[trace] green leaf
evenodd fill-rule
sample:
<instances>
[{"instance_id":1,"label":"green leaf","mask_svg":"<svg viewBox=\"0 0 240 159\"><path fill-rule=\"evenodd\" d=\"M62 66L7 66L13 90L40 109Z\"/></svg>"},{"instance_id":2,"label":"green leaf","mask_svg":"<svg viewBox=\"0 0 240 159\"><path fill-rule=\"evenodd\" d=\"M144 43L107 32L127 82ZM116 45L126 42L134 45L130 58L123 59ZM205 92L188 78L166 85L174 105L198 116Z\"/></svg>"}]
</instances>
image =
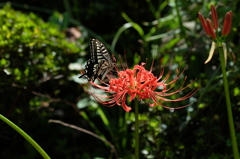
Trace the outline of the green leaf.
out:
<instances>
[{"instance_id":1,"label":"green leaf","mask_svg":"<svg viewBox=\"0 0 240 159\"><path fill-rule=\"evenodd\" d=\"M143 28L142 30L141 26L134 22L128 17L126 13L122 12L121 14L124 19L128 22L131 23L132 27L137 31L142 38L143 38L145 34L144 33Z\"/></svg>"},{"instance_id":2,"label":"green leaf","mask_svg":"<svg viewBox=\"0 0 240 159\"><path fill-rule=\"evenodd\" d=\"M83 98L77 102L77 107L80 109L82 109L88 106L89 106L90 101L89 98Z\"/></svg>"}]
</instances>

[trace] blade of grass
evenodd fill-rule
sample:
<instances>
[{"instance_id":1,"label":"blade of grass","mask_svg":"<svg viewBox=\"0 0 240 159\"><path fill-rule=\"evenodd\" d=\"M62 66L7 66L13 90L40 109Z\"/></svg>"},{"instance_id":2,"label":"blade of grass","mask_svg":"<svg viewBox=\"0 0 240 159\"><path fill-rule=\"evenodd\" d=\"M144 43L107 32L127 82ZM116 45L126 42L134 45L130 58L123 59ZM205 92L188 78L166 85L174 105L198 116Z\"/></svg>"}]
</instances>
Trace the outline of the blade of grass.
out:
<instances>
[{"instance_id":1,"label":"blade of grass","mask_svg":"<svg viewBox=\"0 0 240 159\"><path fill-rule=\"evenodd\" d=\"M45 159L50 159L50 158L47 154L33 139L26 133L20 128L8 119L2 115L0 113L0 119L10 126L11 127L16 131L28 141L42 156ZM2 146L4 146L3 144Z\"/></svg>"},{"instance_id":2,"label":"blade of grass","mask_svg":"<svg viewBox=\"0 0 240 159\"><path fill-rule=\"evenodd\" d=\"M139 25L131 20L127 15L126 13L122 12L121 14L124 19L128 22L132 24L132 26L139 34L142 38L143 38L145 34L143 30L140 25Z\"/></svg>"},{"instance_id":3,"label":"blade of grass","mask_svg":"<svg viewBox=\"0 0 240 159\"><path fill-rule=\"evenodd\" d=\"M132 27L132 24L131 23L127 23L125 24L121 27L119 28L113 39L111 46L111 51L114 52L116 44L121 34L126 30Z\"/></svg>"},{"instance_id":4,"label":"blade of grass","mask_svg":"<svg viewBox=\"0 0 240 159\"><path fill-rule=\"evenodd\" d=\"M114 137L114 135L112 130L111 127L110 123L104 112L101 108L102 107L98 107L97 112L98 110L99 115L103 122L110 134L113 139Z\"/></svg>"}]
</instances>

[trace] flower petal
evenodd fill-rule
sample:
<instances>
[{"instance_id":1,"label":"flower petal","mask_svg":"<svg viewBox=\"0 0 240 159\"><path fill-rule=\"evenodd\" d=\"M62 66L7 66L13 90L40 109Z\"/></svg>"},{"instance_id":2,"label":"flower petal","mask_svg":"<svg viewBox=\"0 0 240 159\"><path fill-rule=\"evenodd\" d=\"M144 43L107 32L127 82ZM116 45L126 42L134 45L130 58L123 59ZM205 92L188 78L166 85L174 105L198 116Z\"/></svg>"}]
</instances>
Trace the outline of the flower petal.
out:
<instances>
[{"instance_id":1,"label":"flower petal","mask_svg":"<svg viewBox=\"0 0 240 159\"><path fill-rule=\"evenodd\" d=\"M205 62L206 65L210 60L211 60L214 53L216 47L216 43L214 42L213 41L211 47L208 58L207 59Z\"/></svg>"},{"instance_id":2,"label":"flower petal","mask_svg":"<svg viewBox=\"0 0 240 159\"><path fill-rule=\"evenodd\" d=\"M129 112L132 108L127 106L125 102L126 100L126 96L124 96L122 100L122 105L123 109L127 112Z\"/></svg>"},{"instance_id":3,"label":"flower petal","mask_svg":"<svg viewBox=\"0 0 240 159\"><path fill-rule=\"evenodd\" d=\"M225 62L225 66L226 68L227 60L227 50L226 43L222 43L224 55Z\"/></svg>"}]
</instances>

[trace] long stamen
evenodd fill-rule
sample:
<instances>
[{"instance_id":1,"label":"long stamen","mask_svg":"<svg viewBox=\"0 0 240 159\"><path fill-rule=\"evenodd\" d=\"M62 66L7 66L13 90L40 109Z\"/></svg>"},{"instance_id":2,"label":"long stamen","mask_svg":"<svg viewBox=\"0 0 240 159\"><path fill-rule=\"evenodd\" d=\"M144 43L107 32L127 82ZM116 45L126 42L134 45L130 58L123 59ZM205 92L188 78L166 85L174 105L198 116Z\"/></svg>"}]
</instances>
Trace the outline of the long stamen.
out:
<instances>
[{"instance_id":1,"label":"long stamen","mask_svg":"<svg viewBox=\"0 0 240 159\"><path fill-rule=\"evenodd\" d=\"M212 42L211 48L209 54L209 55L206 61L205 62L206 65L212 58L216 47L216 43L214 42Z\"/></svg>"}]
</instances>

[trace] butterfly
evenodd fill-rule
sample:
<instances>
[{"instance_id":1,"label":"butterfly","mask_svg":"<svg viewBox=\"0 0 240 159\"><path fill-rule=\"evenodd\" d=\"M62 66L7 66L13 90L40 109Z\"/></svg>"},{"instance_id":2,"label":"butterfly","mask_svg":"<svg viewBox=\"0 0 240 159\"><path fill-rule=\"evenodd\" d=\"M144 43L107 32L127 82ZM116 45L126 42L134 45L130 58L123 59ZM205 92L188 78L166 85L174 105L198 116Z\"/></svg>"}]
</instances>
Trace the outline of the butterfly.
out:
<instances>
[{"instance_id":1,"label":"butterfly","mask_svg":"<svg viewBox=\"0 0 240 159\"><path fill-rule=\"evenodd\" d=\"M84 74L79 77L80 78L84 77L89 81L90 81L94 82L96 78L101 77L101 80L105 80L104 79L109 72L113 69L115 64L113 62L110 54L105 46L102 42L97 39L90 39L90 51L91 57L87 62L86 66L85 67Z\"/></svg>"}]
</instances>

